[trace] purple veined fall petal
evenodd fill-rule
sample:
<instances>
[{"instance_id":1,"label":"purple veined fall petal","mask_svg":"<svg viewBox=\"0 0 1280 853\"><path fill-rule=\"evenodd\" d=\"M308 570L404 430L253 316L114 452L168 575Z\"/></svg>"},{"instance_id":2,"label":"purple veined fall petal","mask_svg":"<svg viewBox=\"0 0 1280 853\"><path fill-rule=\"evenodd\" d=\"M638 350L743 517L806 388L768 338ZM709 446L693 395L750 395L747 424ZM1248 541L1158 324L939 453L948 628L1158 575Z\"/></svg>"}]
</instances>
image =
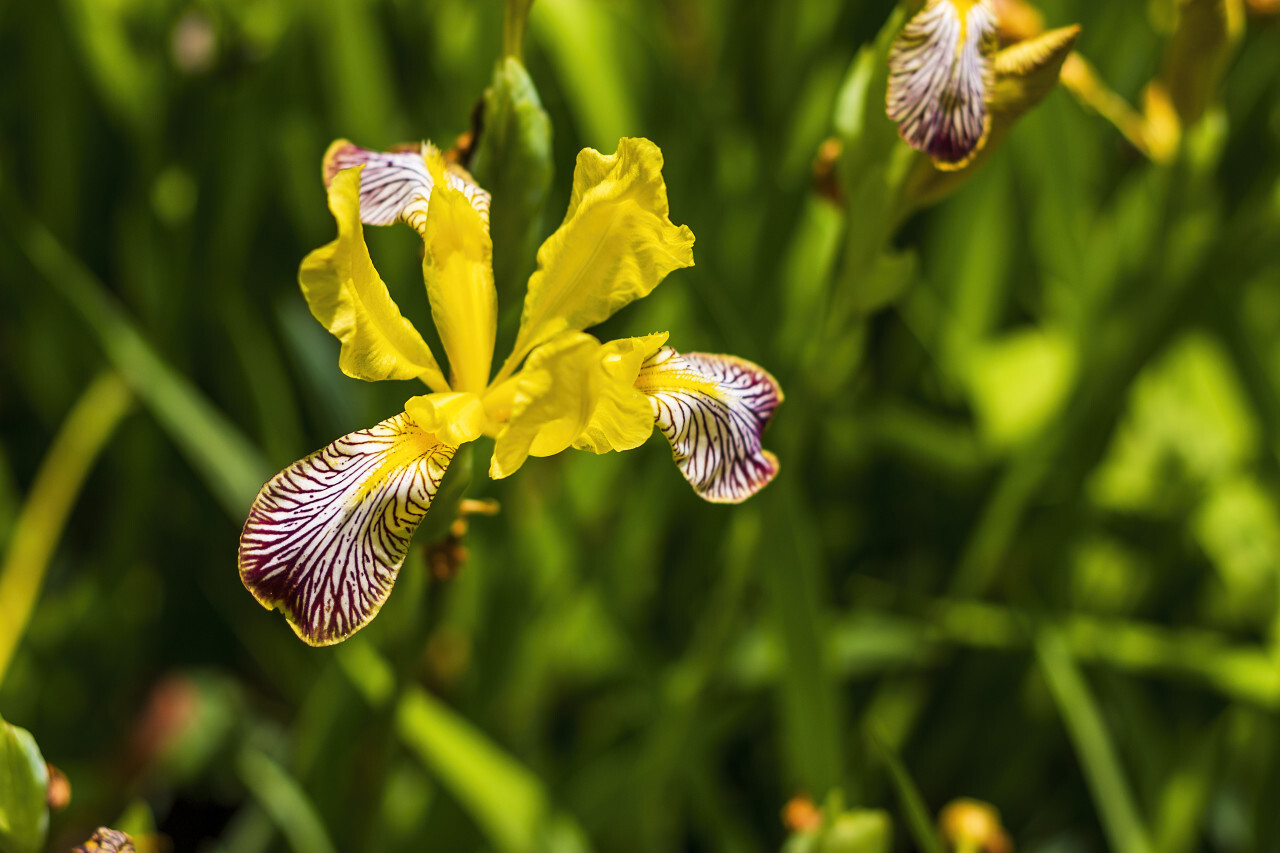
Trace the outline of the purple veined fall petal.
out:
<instances>
[{"instance_id":1,"label":"purple veined fall petal","mask_svg":"<svg viewBox=\"0 0 1280 853\"><path fill-rule=\"evenodd\" d=\"M894 41L889 58L890 74L886 99L887 117L898 123L900 136L913 147L929 154L940 169L962 168L981 148L989 131L990 118L987 106L993 86L993 56L997 47L997 22L989 0L932 0L909 22Z\"/></svg>"},{"instance_id":2,"label":"purple veined fall petal","mask_svg":"<svg viewBox=\"0 0 1280 853\"><path fill-rule=\"evenodd\" d=\"M762 436L784 394L772 376L755 364L733 356L696 353L680 354L670 347L664 347L644 362L635 386L650 397L657 427L670 442L676 463L696 492L706 500L719 503L739 503L757 492L772 480L778 470L778 458L761 447Z\"/></svg>"},{"instance_id":3,"label":"purple veined fall petal","mask_svg":"<svg viewBox=\"0 0 1280 853\"><path fill-rule=\"evenodd\" d=\"M388 225L402 220L423 234L433 181L425 160L435 150L427 143L387 152L381 152L363 148L343 139L334 142L325 154L323 162L323 176L326 187L339 171L363 165L360 194L362 222L367 225ZM453 164L447 164L445 173L450 184L462 192L487 224L490 205L490 195L477 184L466 171Z\"/></svg>"},{"instance_id":4,"label":"purple veined fall petal","mask_svg":"<svg viewBox=\"0 0 1280 853\"><path fill-rule=\"evenodd\" d=\"M412 535L428 510L456 448L441 443L402 413L369 429L353 432L286 468L263 487L252 506L240 538L239 567L243 583L266 608L280 608L299 637L311 645L329 645L345 639L370 621L386 600L407 553Z\"/></svg>"}]
</instances>

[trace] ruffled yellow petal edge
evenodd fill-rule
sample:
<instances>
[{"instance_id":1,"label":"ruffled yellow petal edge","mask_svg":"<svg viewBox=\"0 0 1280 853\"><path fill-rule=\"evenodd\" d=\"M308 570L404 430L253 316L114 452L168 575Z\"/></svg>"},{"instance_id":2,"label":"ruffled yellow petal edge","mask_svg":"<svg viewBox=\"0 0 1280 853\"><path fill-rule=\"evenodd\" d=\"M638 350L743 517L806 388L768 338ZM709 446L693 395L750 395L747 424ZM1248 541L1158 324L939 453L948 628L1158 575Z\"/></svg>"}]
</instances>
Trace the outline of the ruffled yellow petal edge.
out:
<instances>
[{"instance_id":1,"label":"ruffled yellow petal edge","mask_svg":"<svg viewBox=\"0 0 1280 853\"><path fill-rule=\"evenodd\" d=\"M530 279L515 348L500 372L499 379L508 378L531 351L565 331L582 331L600 323L631 302L650 293L672 270L693 265L693 233L685 226L676 226L670 221L666 187L662 176L663 156L658 147L647 139L623 138L613 156L586 148L578 155L569 207L562 225L539 247L536 270Z\"/></svg>"}]
</instances>

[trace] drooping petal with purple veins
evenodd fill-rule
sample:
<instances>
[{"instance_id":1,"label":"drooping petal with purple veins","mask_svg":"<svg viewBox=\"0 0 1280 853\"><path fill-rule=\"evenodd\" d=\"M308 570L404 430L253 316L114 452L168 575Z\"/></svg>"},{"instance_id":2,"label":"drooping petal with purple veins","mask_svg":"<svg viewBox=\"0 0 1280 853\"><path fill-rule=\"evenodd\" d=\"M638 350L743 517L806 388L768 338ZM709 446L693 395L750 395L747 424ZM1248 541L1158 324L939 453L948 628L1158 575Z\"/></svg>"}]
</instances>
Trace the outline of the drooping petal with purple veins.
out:
<instances>
[{"instance_id":1,"label":"drooping petal with purple veins","mask_svg":"<svg viewBox=\"0 0 1280 853\"><path fill-rule=\"evenodd\" d=\"M397 221L406 222L420 233L424 232L427 212L433 181L426 163L426 157L435 151L429 142L406 146L385 153L362 148L344 139L339 139L330 146L323 159L323 176L326 187L338 172L364 164L360 194L362 223L369 225L390 225ZM468 172L455 164L448 164L445 174L450 185L462 192L487 225L491 196L477 184Z\"/></svg>"},{"instance_id":2,"label":"drooping petal with purple veins","mask_svg":"<svg viewBox=\"0 0 1280 853\"><path fill-rule=\"evenodd\" d=\"M329 645L343 640L368 623L384 604L406 555L412 534L427 512L455 450L416 425L402 413L371 428L354 432L292 465L268 482L254 501L239 541L239 568L243 583L266 608L280 608L300 638L312 645Z\"/></svg>"},{"instance_id":3,"label":"drooping petal with purple veins","mask_svg":"<svg viewBox=\"0 0 1280 853\"><path fill-rule=\"evenodd\" d=\"M740 503L768 484L779 470L776 457L761 447L762 435L783 395L780 387L770 374L751 362L731 356L696 353L681 354L665 346L645 362L634 385L650 397L657 426L671 444L676 463L697 493L709 502Z\"/></svg>"},{"instance_id":4,"label":"drooping petal with purple veins","mask_svg":"<svg viewBox=\"0 0 1280 853\"><path fill-rule=\"evenodd\" d=\"M912 147L930 154L939 169L961 168L980 150L990 129L990 118L987 107L993 85L993 56L998 46L996 17L989 0L931 0L904 28L893 44L889 58L890 73L886 101L887 117L898 123L900 136Z\"/></svg>"}]
</instances>

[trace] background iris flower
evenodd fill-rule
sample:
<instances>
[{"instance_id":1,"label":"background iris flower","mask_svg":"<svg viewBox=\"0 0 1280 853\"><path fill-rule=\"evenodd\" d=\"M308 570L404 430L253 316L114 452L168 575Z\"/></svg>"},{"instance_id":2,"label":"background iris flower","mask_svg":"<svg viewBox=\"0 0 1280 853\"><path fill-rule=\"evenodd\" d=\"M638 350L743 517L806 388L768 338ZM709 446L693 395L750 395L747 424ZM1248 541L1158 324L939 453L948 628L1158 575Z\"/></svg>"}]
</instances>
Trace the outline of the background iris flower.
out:
<instances>
[{"instance_id":1,"label":"background iris flower","mask_svg":"<svg viewBox=\"0 0 1280 853\"><path fill-rule=\"evenodd\" d=\"M621 139L616 155L581 151L566 219L540 248L512 353L490 379L497 320L487 193L431 145L379 154L341 140L329 148L323 167L338 238L304 258L298 279L314 316L342 342L339 365L350 376L364 380L421 379L433 392L408 399L403 413L345 436L284 470L264 486L254 502L240 539L239 564L242 581L265 607L280 607L301 639L316 646L340 642L369 622L387 598L415 530L429 509L457 447L487 434L496 441L489 472L496 480L511 475L531 456L550 456L572 447L599 453L637 448L657 427L670 442L677 465L701 497L714 502L740 502L767 484L779 470L776 457L761 448L761 437L783 393L762 368L731 356L679 353L666 345L667 332L603 343L583 332L654 289L670 271L692 265L693 232L670 221L660 150L646 139ZM385 225L398 221L411 225L424 239L423 272L433 317L451 369L447 380L428 344L399 310L370 260L361 224Z\"/></svg>"},{"instance_id":2,"label":"background iris flower","mask_svg":"<svg viewBox=\"0 0 1280 853\"><path fill-rule=\"evenodd\" d=\"M931 0L911 19L895 40L890 57L890 75L887 93L887 111L890 119L899 123L900 134L909 145L930 154L939 168L961 168L984 146L991 122L987 107L994 83L993 57L998 46L996 14L989 0Z\"/></svg>"}]
</instances>

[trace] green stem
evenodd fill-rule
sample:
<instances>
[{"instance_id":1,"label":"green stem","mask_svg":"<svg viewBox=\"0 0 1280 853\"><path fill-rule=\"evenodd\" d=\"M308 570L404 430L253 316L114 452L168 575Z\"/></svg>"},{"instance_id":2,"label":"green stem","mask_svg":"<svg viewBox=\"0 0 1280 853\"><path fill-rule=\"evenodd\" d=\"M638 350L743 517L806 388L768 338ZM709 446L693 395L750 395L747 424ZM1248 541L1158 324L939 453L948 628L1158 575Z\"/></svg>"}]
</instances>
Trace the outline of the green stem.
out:
<instances>
[{"instance_id":1,"label":"green stem","mask_svg":"<svg viewBox=\"0 0 1280 853\"><path fill-rule=\"evenodd\" d=\"M1058 629L1044 628L1036 636L1036 650L1043 673L1060 711L1103 824L1111 849L1131 853L1153 853L1151 841L1139 816L1134 796L1126 780L1113 744L1086 682L1076 666L1064 639Z\"/></svg>"},{"instance_id":2,"label":"green stem","mask_svg":"<svg viewBox=\"0 0 1280 853\"><path fill-rule=\"evenodd\" d=\"M108 359L204 479L213 494L233 517L242 518L260 487L274 471L261 454L191 382L165 362L103 282L56 239L49 230L26 214L18 200L0 183L0 223L41 277L75 309L97 338Z\"/></svg>"},{"instance_id":3,"label":"green stem","mask_svg":"<svg viewBox=\"0 0 1280 853\"><path fill-rule=\"evenodd\" d=\"M532 5L533 0L507 0L505 7L503 26L503 57L511 57L523 62L523 44L529 10Z\"/></svg>"},{"instance_id":4,"label":"green stem","mask_svg":"<svg viewBox=\"0 0 1280 853\"><path fill-rule=\"evenodd\" d=\"M124 381L115 373L107 372L96 378L72 409L44 459L16 523L0 577L0 649L0 682L3 677L32 614L50 558L59 540L68 515L88 473L110 436L132 406L132 397Z\"/></svg>"},{"instance_id":5,"label":"green stem","mask_svg":"<svg viewBox=\"0 0 1280 853\"><path fill-rule=\"evenodd\" d=\"M295 853L337 853L320 815L298 782L278 763L268 755L252 747L246 746L238 753L236 765L241 781L281 831Z\"/></svg>"}]
</instances>

